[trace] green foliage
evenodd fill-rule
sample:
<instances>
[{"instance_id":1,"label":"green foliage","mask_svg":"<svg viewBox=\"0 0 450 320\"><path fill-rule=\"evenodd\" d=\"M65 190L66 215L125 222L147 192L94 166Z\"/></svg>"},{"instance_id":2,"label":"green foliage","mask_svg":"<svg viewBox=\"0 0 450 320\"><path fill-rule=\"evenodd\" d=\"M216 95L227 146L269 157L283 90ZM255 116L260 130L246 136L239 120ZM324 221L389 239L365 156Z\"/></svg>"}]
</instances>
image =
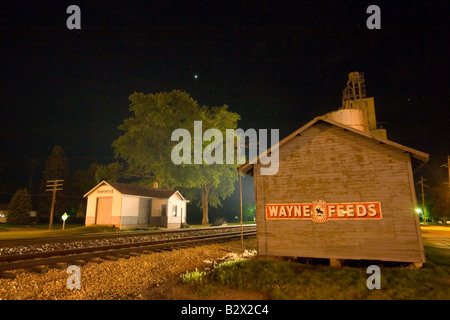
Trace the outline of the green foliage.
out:
<instances>
[{"instance_id":1,"label":"green foliage","mask_svg":"<svg viewBox=\"0 0 450 320\"><path fill-rule=\"evenodd\" d=\"M68 161L61 146L57 145L53 149L51 155L47 159L40 187L40 191L41 197L39 198L38 211L38 217L41 222L46 222L49 220L52 197L51 192L46 192L47 180L65 180L64 183L63 189L67 191L68 182L67 179L69 175L68 165ZM68 204L69 198L60 198L61 192L57 192L55 212L58 213L62 211Z\"/></svg>"},{"instance_id":2,"label":"green foliage","mask_svg":"<svg viewBox=\"0 0 450 320\"><path fill-rule=\"evenodd\" d=\"M101 166L96 163L92 163L87 170L81 170L77 171L74 173L73 184L74 189L78 192L76 193L80 195L84 194L91 189L97 185L98 183L96 179L96 173L98 169Z\"/></svg>"},{"instance_id":3,"label":"green foliage","mask_svg":"<svg viewBox=\"0 0 450 320\"><path fill-rule=\"evenodd\" d=\"M235 129L240 116L236 113L228 111L228 106L214 107L201 106L185 92L177 90L153 94L134 93L128 98L131 102L130 110L134 115L130 118L125 120L119 128L124 131L123 135L113 142L116 157L122 158L128 166L127 171L137 175L154 177L161 187L172 188L190 189L192 191L186 197L191 200L200 199L202 203L203 215L203 224L208 224L208 205L216 207L221 205L221 201L232 194L237 176L236 165L218 164L185 164L175 165L171 158L172 150L179 142L171 141L172 133L177 129L185 129L190 133L192 148L194 143L194 121L202 121L202 127L203 131L214 128L222 132L224 138L226 134L226 129ZM211 143L203 141L203 149Z\"/></svg>"},{"instance_id":4,"label":"green foliage","mask_svg":"<svg viewBox=\"0 0 450 320\"><path fill-rule=\"evenodd\" d=\"M432 189L432 195L435 203L432 209L433 216L443 221L447 221L450 216L450 189L448 185L444 184L440 186Z\"/></svg>"},{"instance_id":5,"label":"green foliage","mask_svg":"<svg viewBox=\"0 0 450 320\"><path fill-rule=\"evenodd\" d=\"M217 217L211 225L212 226L221 226L227 223L225 219L223 217L219 217L218 219Z\"/></svg>"},{"instance_id":6,"label":"green foliage","mask_svg":"<svg viewBox=\"0 0 450 320\"><path fill-rule=\"evenodd\" d=\"M214 287L228 286L237 289L253 290L264 293L268 299L320 299L324 300L333 299L367 300L376 299L418 299L437 300L448 299L449 292L448 281L450 277L450 256L445 249L430 248L426 247L427 264L421 269L396 266L381 266L381 290L369 290L366 285L367 278L366 267L351 267L333 268L326 265L315 265L308 263L301 263L290 260L263 258L241 259L224 262L215 267L205 275L201 276L202 281L199 285L199 293L215 292Z\"/></svg>"},{"instance_id":7,"label":"green foliage","mask_svg":"<svg viewBox=\"0 0 450 320\"><path fill-rule=\"evenodd\" d=\"M116 162L106 165L98 165L96 168L94 176L96 183L97 184L104 180L108 181L115 182L121 177L123 169L123 167L120 163Z\"/></svg>"},{"instance_id":8,"label":"green foliage","mask_svg":"<svg viewBox=\"0 0 450 320\"><path fill-rule=\"evenodd\" d=\"M249 203L245 203L243 206L243 221L255 221L256 213L256 206L253 204Z\"/></svg>"},{"instance_id":9,"label":"green foliage","mask_svg":"<svg viewBox=\"0 0 450 320\"><path fill-rule=\"evenodd\" d=\"M64 179L68 176L69 171L68 170L68 161L64 154L62 147L57 144L53 149L51 155L47 159L45 168L43 174L43 182L45 185L47 180Z\"/></svg>"},{"instance_id":10,"label":"green foliage","mask_svg":"<svg viewBox=\"0 0 450 320\"><path fill-rule=\"evenodd\" d=\"M19 189L13 196L8 208L7 223L9 224L13 224L28 225L32 223L32 219L29 215L29 213L32 209L32 204L30 195L26 189Z\"/></svg>"},{"instance_id":11,"label":"green foliage","mask_svg":"<svg viewBox=\"0 0 450 320\"><path fill-rule=\"evenodd\" d=\"M186 284L196 284L200 285L203 284L205 275L206 275L206 272L202 271L198 271L197 267L195 270L196 271L188 272L190 271L186 271L186 273L180 275L181 281Z\"/></svg>"},{"instance_id":12,"label":"green foliage","mask_svg":"<svg viewBox=\"0 0 450 320\"><path fill-rule=\"evenodd\" d=\"M214 268L209 276L210 280L222 285L226 285L233 284L240 288L244 287L246 280L242 278L244 274L240 272L244 259L234 259L236 260L231 260L223 262L216 266Z\"/></svg>"},{"instance_id":13,"label":"green foliage","mask_svg":"<svg viewBox=\"0 0 450 320\"><path fill-rule=\"evenodd\" d=\"M175 166L171 160L171 150L176 143L171 141L171 133L178 128L184 128L193 133L194 121L202 118L201 111L196 101L191 98L187 93L177 90L167 93L159 93L153 94L133 93L129 98L131 103L130 110L134 115L126 120L118 127L125 133L113 142L115 155L125 160L130 171L143 175L154 175L161 187L172 188L182 185L188 187L194 185L195 172L186 170L181 166Z\"/></svg>"}]
</instances>

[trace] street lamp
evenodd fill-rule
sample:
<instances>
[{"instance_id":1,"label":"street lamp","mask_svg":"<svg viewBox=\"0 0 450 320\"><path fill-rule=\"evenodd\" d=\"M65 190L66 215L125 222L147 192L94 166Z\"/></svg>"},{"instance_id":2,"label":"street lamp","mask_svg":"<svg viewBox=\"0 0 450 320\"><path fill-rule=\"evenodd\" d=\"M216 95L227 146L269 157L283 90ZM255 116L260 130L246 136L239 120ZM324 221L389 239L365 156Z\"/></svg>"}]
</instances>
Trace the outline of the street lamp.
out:
<instances>
[{"instance_id":1,"label":"street lamp","mask_svg":"<svg viewBox=\"0 0 450 320\"><path fill-rule=\"evenodd\" d=\"M421 215L425 225L426 225L426 222L424 213L422 209L418 208L416 208L415 211L419 216L420 219Z\"/></svg>"}]
</instances>

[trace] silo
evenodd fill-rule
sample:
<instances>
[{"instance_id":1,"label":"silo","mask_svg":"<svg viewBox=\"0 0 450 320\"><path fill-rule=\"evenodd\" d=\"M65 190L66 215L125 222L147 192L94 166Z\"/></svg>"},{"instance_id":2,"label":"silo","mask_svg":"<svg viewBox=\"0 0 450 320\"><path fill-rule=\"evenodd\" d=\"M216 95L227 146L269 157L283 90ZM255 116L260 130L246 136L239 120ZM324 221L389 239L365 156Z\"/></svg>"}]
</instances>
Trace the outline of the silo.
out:
<instances>
[{"instance_id":1,"label":"silo","mask_svg":"<svg viewBox=\"0 0 450 320\"><path fill-rule=\"evenodd\" d=\"M367 111L363 110L355 109L340 109L326 114L325 117L329 119L343 124L365 132L369 132L369 126L368 122Z\"/></svg>"}]
</instances>

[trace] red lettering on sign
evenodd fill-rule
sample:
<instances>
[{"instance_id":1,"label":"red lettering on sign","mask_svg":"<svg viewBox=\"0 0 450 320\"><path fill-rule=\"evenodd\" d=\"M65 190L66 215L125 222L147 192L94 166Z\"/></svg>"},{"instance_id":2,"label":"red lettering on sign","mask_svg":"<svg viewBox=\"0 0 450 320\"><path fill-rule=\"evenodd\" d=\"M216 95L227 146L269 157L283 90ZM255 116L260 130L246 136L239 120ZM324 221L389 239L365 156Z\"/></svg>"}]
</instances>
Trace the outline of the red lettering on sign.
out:
<instances>
[{"instance_id":1,"label":"red lettering on sign","mask_svg":"<svg viewBox=\"0 0 450 320\"><path fill-rule=\"evenodd\" d=\"M314 212L313 212L311 203L307 203L271 204L266 204L266 219L275 220L310 220L317 214L327 214L327 220L347 220L370 219L382 219L381 205L380 202L364 202L362 203L326 203L326 211L315 208L321 212Z\"/></svg>"}]
</instances>

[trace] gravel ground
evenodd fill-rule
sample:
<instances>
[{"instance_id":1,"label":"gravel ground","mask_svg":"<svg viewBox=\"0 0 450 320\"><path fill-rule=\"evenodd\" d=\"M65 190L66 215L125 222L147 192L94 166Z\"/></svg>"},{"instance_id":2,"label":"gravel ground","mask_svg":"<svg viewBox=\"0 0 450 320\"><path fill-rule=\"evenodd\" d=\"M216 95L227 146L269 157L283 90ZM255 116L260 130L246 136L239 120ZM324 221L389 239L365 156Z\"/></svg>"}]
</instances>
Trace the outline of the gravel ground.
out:
<instances>
[{"instance_id":1,"label":"gravel ground","mask_svg":"<svg viewBox=\"0 0 450 320\"><path fill-rule=\"evenodd\" d=\"M89 239L77 241L36 244L25 245L10 247L0 247L0 256L11 255L17 255L44 252L50 252L62 250L76 249L80 248L104 246L122 244L145 242L157 240L172 239L176 239L184 237L189 237L216 234L225 234L238 231L237 229L233 229L223 229L193 230L184 232L164 233L159 233L134 236L124 236L115 238L97 239ZM250 228L252 230L256 230L256 228Z\"/></svg>"},{"instance_id":2,"label":"gravel ground","mask_svg":"<svg viewBox=\"0 0 450 320\"><path fill-rule=\"evenodd\" d=\"M21 272L17 270L12 272L16 275L15 279L0 278L0 299L19 300L31 299L46 300L71 300L75 299L92 300L117 300L122 299L133 300L156 298L150 293L159 287L164 288L169 283L177 283L180 274L185 272L203 268L209 263L229 257L235 253L239 254L241 247L240 241L233 241L224 243L207 245L196 247L156 253L145 254L127 259L122 258L116 261L104 261L100 263L89 262L81 267L81 288L71 290L67 288L67 280L70 275L66 273L66 269L50 269L47 273L41 274L30 272ZM244 239L244 248L250 250L256 250L256 239ZM172 297L162 297L167 300Z\"/></svg>"}]
</instances>

